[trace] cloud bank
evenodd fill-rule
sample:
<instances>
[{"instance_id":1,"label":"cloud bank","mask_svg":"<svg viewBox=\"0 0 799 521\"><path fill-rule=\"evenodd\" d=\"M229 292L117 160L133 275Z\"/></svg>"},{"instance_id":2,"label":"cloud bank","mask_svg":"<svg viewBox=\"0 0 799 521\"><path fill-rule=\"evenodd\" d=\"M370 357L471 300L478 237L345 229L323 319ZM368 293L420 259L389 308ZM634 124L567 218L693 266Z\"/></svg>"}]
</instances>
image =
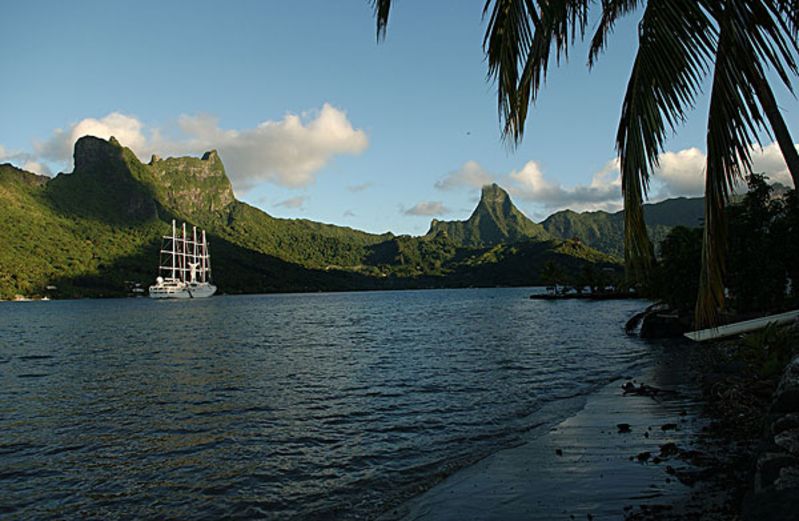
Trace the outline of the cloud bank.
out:
<instances>
[{"instance_id":1,"label":"cloud bank","mask_svg":"<svg viewBox=\"0 0 799 521\"><path fill-rule=\"evenodd\" d=\"M449 209L440 201L424 201L417 204L410 208L403 211L402 214L409 216L432 216L443 215L451 213Z\"/></svg>"},{"instance_id":2,"label":"cloud bank","mask_svg":"<svg viewBox=\"0 0 799 521\"><path fill-rule=\"evenodd\" d=\"M28 153L16 151L10 151L1 145L0 146L0 163L10 163L24 170L44 175L53 175L47 165L42 163L33 155Z\"/></svg>"},{"instance_id":3,"label":"cloud bank","mask_svg":"<svg viewBox=\"0 0 799 521\"><path fill-rule=\"evenodd\" d=\"M435 187L440 190L451 190L464 187L473 188L480 188L484 185L492 183L494 178L480 165L476 161L470 160L465 163L459 169L449 172L446 176L435 183Z\"/></svg>"},{"instance_id":4,"label":"cloud bank","mask_svg":"<svg viewBox=\"0 0 799 521\"><path fill-rule=\"evenodd\" d=\"M300 208L306 203L307 197L303 196L297 196L279 202L274 205L276 207L281 207L291 209L295 209Z\"/></svg>"},{"instance_id":5,"label":"cloud bank","mask_svg":"<svg viewBox=\"0 0 799 521\"><path fill-rule=\"evenodd\" d=\"M338 155L360 155L368 146L369 142L365 131L353 127L344 111L326 103L317 111L300 115L288 114L278 121L267 120L253 128L241 129L223 129L216 118L209 115L181 115L177 121L177 133L168 136L159 128L150 128L133 116L115 112L99 119L86 118L65 129L57 129L46 141L34 143L35 157L58 164L71 165L72 150L76 140L86 134L107 139L113 135L124 145L129 147L145 162L152 153L162 156L196 154L216 148L225 163L228 175L236 188L244 191L264 181L291 188L304 187L314 183L319 172Z\"/></svg>"},{"instance_id":6,"label":"cloud bank","mask_svg":"<svg viewBox=\"0 0 799 521\"><path fill-rule=\"evenodd\" d=\"M567 208L577 211L603 210L616 211L622 208L620 168L618 159L611 159L594 175L589 183L566 187L544 171L537 161L528 161L519 169L503 175L492 175L476 161L468 161L436 182L434 186L440 190L448 191L463 188L477 188L495 181L507 189L515 199L534 204L548 212ZM702 196L704 192L704 179L706 155L696 147L675 151L666 151L659 156L659 164L651 179L650 200L655 201L678 196ZM778 144L772 143L764 147L753 146L751 150L754 172L763 173L773 182L779 182L791 188L793 184ZM745 183L741 183L739 189L746 190Z\"/></svg>"}]
</instances>

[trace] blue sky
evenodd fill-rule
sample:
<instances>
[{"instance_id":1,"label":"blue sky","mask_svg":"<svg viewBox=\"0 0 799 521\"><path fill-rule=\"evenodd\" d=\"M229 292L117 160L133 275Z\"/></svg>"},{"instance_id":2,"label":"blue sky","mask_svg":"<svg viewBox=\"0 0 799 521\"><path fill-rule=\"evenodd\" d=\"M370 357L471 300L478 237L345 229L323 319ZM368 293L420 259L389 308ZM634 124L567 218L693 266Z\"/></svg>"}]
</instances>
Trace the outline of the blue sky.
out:
<instances>
[{"instance_id":1,"label":"blue sky","mask_svg":"<svg viewBox=\"0 0 799 521\"><path fill-rule=\"evenodd\" d=\"M113 133L147 162L150 152L161 155L198 154L218 147L238 197L278 217L301 217L379 232L424 234L431 218L466 219L477 199L480 181L496 181L510 190L517 205L537 220L561 207L617 209L619 202L613 143L623 94L636 46L636 17L619 24L606 53L591 73L585 66L585 49L578 45L568 64L552 71L538 103L531 115L523 144L514 150L501 141L494 86L486 81L483 42L482 0L450 2L396 1L385 42L377 45L371 8L365 0L342 1L130 2L14 2L4 6L4 34L0 57L4 80L0 84L0 160L52 173L71 170L68 151L78 132ZM697 193L700 187L706 99L702 98L688 121L668 143L662 174L652 190L655 197ZM781 88L777 92L789 126L796 134L799 104ZM776 148L770 147L756 165L781 180L784 176Z\"/></svg>"}]
</instances>

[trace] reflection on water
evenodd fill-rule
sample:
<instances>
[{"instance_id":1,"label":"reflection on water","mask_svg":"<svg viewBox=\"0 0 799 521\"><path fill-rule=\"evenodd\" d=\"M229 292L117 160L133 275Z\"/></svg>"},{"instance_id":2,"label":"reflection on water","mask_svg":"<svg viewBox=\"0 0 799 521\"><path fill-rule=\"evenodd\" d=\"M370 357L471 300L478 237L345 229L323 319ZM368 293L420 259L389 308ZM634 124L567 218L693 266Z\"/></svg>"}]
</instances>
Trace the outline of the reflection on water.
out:
<instances>
[{"instance_id":1,"label":"reflection on water","mask_svg":"<svg viewBox=\"0 0 799 521\"><path fill-rule=\"evenodd\" d=\"M457 290L226 297L176 302L141 300L92 300L37 303L0 303L0 515L5 519L121 518L236 519L262 518L349 519L368 517L455 468L508 444L537 423L535 411L545 402L588 392L641 358L647 347L622 333L625 318L643 306L641 302L529 301L525 289Z\"/></svg>"}]
</instances>

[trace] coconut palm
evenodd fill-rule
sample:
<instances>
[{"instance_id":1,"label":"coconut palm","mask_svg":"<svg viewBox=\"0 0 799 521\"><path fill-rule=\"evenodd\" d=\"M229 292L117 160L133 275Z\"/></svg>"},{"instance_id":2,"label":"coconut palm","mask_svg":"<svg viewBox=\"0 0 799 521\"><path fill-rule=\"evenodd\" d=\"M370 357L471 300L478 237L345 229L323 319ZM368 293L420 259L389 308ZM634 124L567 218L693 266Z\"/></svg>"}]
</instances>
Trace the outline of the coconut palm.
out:
<instances>
[{"instance_id":1,"label":"coconut palm","mask_svg":"<svg viewBox=\"0 0 799 521\"><path fill-rule=\"evenodd\" d=\"M483 43L490 77L496 84L504 137L514 145L522 141L529 108L535 103L553 57L557 63L568 58L569 50L576 40L586 38L589 13L597 4L600 10L597 26L591 39L587 65L593 68L619 18L640 12L639 46L628 83L616 138L616 147L619 155L625 213L625 259L629 274L646 273L653 261L653 249L646 232L642 206L668 132L673 132L694 104L704 79L712 74L707 130L706 196L701 289L696 308L696 325L714 324L724 303L723 282L725 233L724 210L734 184L751 171L751 147L761 131L773 131L795 184L799 188L799 156L780 112L766 73L769 69L792 92L792 78L799 72L795 59L799 26L799 0L487 0L482 14L489 19ZM385 36L392 0L373 0L379 39Z\"/></svg>"}]
</instances>

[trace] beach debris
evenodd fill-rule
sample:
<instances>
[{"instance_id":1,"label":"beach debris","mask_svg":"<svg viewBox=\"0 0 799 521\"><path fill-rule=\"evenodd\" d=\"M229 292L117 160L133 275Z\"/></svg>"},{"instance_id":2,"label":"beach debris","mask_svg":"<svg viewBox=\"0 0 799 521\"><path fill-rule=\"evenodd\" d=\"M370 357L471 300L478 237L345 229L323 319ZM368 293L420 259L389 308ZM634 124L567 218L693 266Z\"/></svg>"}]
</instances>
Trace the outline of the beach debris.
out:
<instances>
[{"instance_id":1,"label":"beach debris","mask_svg":"<svg viewBox=\"0 0 799 521\"><path fill-rule=\"evenodd\" d=\"M636 456L636 459L640 462L645 462L649 460L651 456L651 454L649 451L645 451L640 453Z\"/></svg>"},{"instance_id":2,"label":"beach debris","mask_svg":"<svg viewBox=\"0 0 799 521\"><path fill-rule=\"evenodd\" d=\"M664 444L660 446L660 458L667 458L675 456L679 454L680 450L676 444L672 442Z\"/></svg>"},{"instance_id":3,"label":"beach debris","mask_svg":"<svg viewBox=\"0 0 799 521\"><path fill-rule=\"evenodd\" d=\"M626 382L622 386L623 394L626 395L630 394L640 396L646 396L654 398L663 395L670 395L677 394L677 391L659 388L642 383L638 385L635 385L635 380Z\"/></svg>"},{"instance_id":4,"label":"beach debris","mask_svg":"<svg viewBox=\"0 0 799 521\"><path fill-rule=\"evenodd\" d=\"M618 425L617 423L618 433L629 433L631 432L631 428L630 424L626 423L619 423Z\"/></svg>"}]
</instances>

